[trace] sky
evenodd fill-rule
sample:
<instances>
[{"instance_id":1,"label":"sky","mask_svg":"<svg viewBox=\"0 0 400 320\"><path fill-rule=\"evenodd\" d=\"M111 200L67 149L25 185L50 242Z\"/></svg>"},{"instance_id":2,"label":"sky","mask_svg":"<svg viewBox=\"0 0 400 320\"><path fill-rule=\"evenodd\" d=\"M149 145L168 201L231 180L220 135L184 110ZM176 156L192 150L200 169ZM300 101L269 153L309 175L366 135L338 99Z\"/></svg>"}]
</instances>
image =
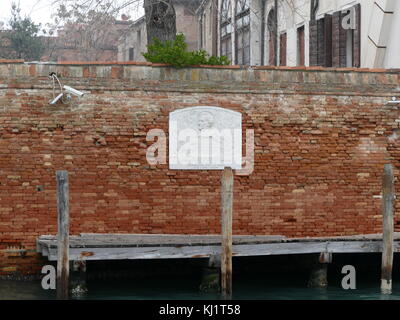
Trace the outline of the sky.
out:
<instances>
[{"instance_id":1,"label":"sky","mask_svg":"<svg viewBox=\"0 0 400 320\"><path fill-rule=\"evenodd\" d=\"M10 15L12 2L20 2L21 14L22 16L29 15L35 23L41 23L43 27L47 23L51 23L53 20L52 16L55 12L55 8L52 8L52 4L55 0L0 0L0 25L2 21L6 26ZM140 10L140 12L126 12L134 19L136 19L143 15L143 10ZM5 27L1 27L2 30ZM124 1L122 0L116 0L119 1Z\"/></svg>"},{"instance_id":2,"label":"sky","mask_svg":"<svg viewBox=\"0 0 400 320\"><path fill-rule=\"evenodd\" d=\"M35 23L40 23L45 24L51 22L52 20L51 16L52 12L51 8L51 4L54 0L15 0L20 3L21 12L22 16L30 15L32 19ZM0 17L0 21L6 24L9 19L11 10L11 5L14 0L0 0L1 6Z\"/></svg>"}]
</instances>

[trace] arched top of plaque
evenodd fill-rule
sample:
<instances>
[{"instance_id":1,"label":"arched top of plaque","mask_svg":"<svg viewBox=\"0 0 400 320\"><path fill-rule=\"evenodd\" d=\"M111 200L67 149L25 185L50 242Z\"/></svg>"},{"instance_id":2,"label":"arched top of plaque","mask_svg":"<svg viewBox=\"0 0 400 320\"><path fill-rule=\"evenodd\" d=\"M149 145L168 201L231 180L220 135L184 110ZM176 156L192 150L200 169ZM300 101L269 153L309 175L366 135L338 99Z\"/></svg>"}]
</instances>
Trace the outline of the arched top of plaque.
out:
<instances>
[{"instance_id":1,"label":"arched top of plaque","mask_svg":"<svg viewBox=\"0 0 400 320\"><path fill-rule=\"evenodd\" d=\"M241 113L219 107L207 106L200 106L181 109L171 112L169 116L169 163L170 169L195 170L220 170L226 167L231 167L234 169L241 169L242 155L242 117Z\"/></svg>"}]
</instances>

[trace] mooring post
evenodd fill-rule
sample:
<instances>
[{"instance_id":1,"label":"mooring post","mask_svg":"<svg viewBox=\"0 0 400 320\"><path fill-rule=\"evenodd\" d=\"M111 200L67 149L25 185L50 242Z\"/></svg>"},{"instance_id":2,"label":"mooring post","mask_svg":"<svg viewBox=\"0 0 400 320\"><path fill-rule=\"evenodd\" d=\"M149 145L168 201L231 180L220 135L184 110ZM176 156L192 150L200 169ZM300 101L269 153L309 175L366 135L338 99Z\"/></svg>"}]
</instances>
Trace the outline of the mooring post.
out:
<instances>
[{"instance_id":1,"label":"mooring post","mask_svg":"<svg viewBox=\"0 0 400 320\"><path fill-rule=\"evenodd\" d=\"M393 202L395 197L394 184L393 168L391 164L385 164L384 168L384 172L382 180L382 205L383 227L383 242L382 261L381 284L381 293L390 294L392 290L392 277L393 255L394 228L393 207Z\"/></svg>"},{"instance_id":2,"label":"mooring post","mask_svg":"<svg viewBox=\"0 0 400 320\"><path fill-rule=\"evenodd\" d=\"M57 299L68 299L69 293L69 196L68 171L56 171L57 191L57 198L58 220L58 232L57 236L58 246L57 275Z\"/></svg>"},{"instance_id":3,"label":"mooring post","mask_svg":"<svg viewBox=\"0 0 400 320\"><path fill-rule=\"evenodd\" d=\"M70 289L70 294L75 297L79 297L84 295L88 292L86 280L86 261L84 260L75 260L70 263L71 268L69 285Z\"/></svg>"},{"instance_id":4,"label":"mooring post","mask_svg":"<svg viewBox=\"0 0 400 320\"><path fill-rule=\"evenodd\" d=\"M221 288L221 282L220 278L221 270L221 257L218 253L218 255L211 255L208 260L207 267L203 267L202 281L200 287L200 292L220 292Z\"/></svg>"},{"instance_id":5,"label":"mooring post","mask_svg":"<svg viewBox=\"0 0 400 320\"><path fill-rule=\"evenodd\" d=\"M222 236L221 265L221 288L223 299L230 299L232 295L232 218L233 196L233 173L231 167L225 167L223 173L221 181L221 214Z\"/></svg>"},{"instance_id":6,"label":"mooring post","mask_svg":"<svg viewBox=\"0 0 400 320\"><path fill-rule=\"evenodd\" d=\"M328 286L328 264L332 263L332 253L328 252L322 252L319 256L318 261L315 261L314 265L313 265L308 283L308 287L313 288L324 288Z\"/></svg>"}]
</instances>

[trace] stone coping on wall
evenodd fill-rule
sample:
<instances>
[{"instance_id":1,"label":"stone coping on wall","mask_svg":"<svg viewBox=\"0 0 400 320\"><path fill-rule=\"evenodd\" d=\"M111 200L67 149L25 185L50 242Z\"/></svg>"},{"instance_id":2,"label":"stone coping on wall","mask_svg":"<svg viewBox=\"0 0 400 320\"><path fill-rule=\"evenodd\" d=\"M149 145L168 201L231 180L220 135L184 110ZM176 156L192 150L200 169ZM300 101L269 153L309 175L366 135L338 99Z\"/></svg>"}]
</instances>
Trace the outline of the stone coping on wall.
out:
<instances>
[{"instance_id":1,"label":"stone coping on wall","mask_svg":"<svg viewBox=\"0 0 400 320\"><path fill-rule=\"evenodd\" d=\"M248 69L259 70L294 70L315 71L348 72L361 72L384 73L400 73L400 68L389 68L391 69L379 68L331 68L319 66L305 67L307 66L260 66L238 65L219 66L217 65L196 65L187 67L188 68L225 69L239 69L244 70ZM140 66L163 67L172 67L167 64L146 62L128 61L120 62L122 61L74 61L52 62L27 62L22 59L0 59L0 64L16 64L39 65L46 65L77 66L116 66L133 65Z\"/></svg>"},{"instance_id":2,"label":"stone coping on wall","mask_svg":"<svg viewBox=\"0 0 400 320\"><path fill-rule=\"evenodd\" d=\"M184 68L177 68L163 64L153 64L145 62L78 62L74 61L58 63L40 62L25 62L21 60L0 60L0 88L18 88L49 89L52 85L48 75L55 71L64 84L71 84L78 89L125 91L142 89L159 91L218 92L279 92L333 92L339 94L345 94L361 92L372 95L385 92L389 95L400 95L400 69L333 68L313 67L233 66L195 66Z\"/></svg>"}]
</instances>

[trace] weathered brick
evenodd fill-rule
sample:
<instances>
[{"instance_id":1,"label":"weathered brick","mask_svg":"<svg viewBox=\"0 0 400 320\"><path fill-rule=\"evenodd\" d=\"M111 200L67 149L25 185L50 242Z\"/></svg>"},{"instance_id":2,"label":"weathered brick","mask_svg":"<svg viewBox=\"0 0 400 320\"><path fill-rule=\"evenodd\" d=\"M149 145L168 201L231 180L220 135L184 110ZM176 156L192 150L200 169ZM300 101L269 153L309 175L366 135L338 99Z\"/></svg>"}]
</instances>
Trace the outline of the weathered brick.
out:
<instances>
[{"instance_id":1,"label":"weathered brick","mask_svg":"<svg viewBox=\"0 0 400 320\"><path fill-rule=\"evenodd\" d=\"M56 197L55 170L65 169L70 172L71 233L160 233L211 234L220 233L220 171L171 171L166 164L151 166L146 162L146 133L151 129L168 130L168 113L184 107L202 105L223 107L241 112L243 116L243 129L255 129L255 171L249 176L235 176L233 229L235 234L279 234L298 237L348 235L358 233L375 233L381 230L380 199L375 197L381 193L381 176L384 164L390 162L398 166L400 139L396 134L399 118L397 110L386 105L398 84L400 70L336 70L316 68L256 68L255 72L238 68L191 68L178 70L161 65L152 67L147 64L75 64L26 66L21 62L0 62L0 226L0 251L9 244L34 249L36 236L56 233ZM49 106L53 91L47 74L54 69L63 74L61 82L91 93L78 100L74 97L71 105ZM44 260L33 253L22 260L2 253L0 257L0 275L17 270L27 274L37 272ZM400 216L396 214L395 225L398 230Z\"/></svg>"}]
</instances>

